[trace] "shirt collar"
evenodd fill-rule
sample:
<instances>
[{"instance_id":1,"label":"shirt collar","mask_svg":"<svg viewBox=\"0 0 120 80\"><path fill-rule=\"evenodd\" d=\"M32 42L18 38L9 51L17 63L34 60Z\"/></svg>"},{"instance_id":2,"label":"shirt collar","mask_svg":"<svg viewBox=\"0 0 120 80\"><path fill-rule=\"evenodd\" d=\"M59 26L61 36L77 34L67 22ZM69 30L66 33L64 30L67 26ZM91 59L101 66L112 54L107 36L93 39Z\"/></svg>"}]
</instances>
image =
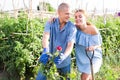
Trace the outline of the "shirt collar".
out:
<instances>
[{"instance_id":1,"label":"shirt collar","mask_svg":"<svg viewBox=\"0 0 120 80\"><path fill-rule=\"evenodd\" d=\"M59 29L60 25L60 23L59 18L55 19L57 20L57 26L58 24L57 28L58 28L60 32L64 31L68 25L69 23L69 21L67 22L61 30Z\"/></svg>"}]
</instances>

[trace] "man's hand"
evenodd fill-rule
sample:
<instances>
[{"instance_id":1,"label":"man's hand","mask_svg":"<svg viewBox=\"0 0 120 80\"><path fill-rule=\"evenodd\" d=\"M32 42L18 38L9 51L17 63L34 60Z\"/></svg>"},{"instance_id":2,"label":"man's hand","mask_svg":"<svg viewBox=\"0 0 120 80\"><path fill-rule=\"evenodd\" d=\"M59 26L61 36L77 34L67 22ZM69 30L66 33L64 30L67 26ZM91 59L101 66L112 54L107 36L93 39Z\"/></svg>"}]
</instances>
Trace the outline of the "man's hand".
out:
<instances>
[{"instance_id":1,"label":"man's hand","mask_svg":"<svg viewBox=\"0 0 120 80\"><path fill-rule=\"evenodd\" d=\"M49 58L49 55L47 53L47 49L45 47L40 57L39 62L43 63L44 65L48 62Z\"/></svg>"},{"instance_id":2,"label":"man's hand","mask_svg":"<svg viewBox=\"0 0 120 80\"><path fill-rule=\"evenodd\" d=\"M67 57L65 54L61 53L60 52L60 56L59 54L58 56L54 58L54 63L57 65L62 63Z\"/></svg>"}]
</instances>

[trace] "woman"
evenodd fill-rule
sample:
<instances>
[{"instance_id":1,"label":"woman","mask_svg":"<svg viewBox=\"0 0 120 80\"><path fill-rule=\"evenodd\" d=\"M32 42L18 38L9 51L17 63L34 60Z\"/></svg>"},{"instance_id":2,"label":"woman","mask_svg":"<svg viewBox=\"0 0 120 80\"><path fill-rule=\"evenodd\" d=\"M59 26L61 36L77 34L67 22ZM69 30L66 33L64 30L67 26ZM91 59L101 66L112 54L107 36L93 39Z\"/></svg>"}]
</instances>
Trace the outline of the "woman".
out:
<instances>
[{"instance_id":1,"label":"woman","mask_svg":"<svg viewBox=\"0 0 120 80\"><path fill-rule=\"evenodd\" d=\"M87 54L91 57L93 53L94 50L94 55L92 60L93 66L93 71L94 73L98 72L101 66L102 62L102 50L100 46L101 46L102 42L101 36L99 32L95 26L87 22L87 18L86 14L84 10L80 9L81 10L77 10L75 13L75 24L77 28L76 42L75 46L76 60L77 65L78 69L79 72L80 70L81 74L81 80L92 80L91 70L90 63L89 59L86 54Z\"/></svg>"}]
</instances>

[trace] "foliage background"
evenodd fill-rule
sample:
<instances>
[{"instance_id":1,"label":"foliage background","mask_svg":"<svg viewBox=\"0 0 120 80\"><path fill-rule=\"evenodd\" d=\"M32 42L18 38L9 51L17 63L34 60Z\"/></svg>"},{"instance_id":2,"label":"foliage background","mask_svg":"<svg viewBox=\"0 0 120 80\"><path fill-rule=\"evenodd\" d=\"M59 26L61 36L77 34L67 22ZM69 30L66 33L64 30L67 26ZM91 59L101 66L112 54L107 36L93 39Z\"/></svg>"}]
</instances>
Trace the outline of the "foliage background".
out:
<instances>
[{"instance_id":1,"label":"foliage background","mask_svg":"<svg viewBox=\"0 0 120 80\"><path fill-rule=\"evenodd\" d=\"M38 59L40 55L39 53L42 51L41 40L45 23L47 19L42 20L37 18L31 18L33 19L28 18L27 14L23 13L20 13L18 18L14 18L9 16L6 14L1 14L0 21L0 66L0 70L7 73L7 75L6 77L2 77L2 80L35 80L36 75L38 71L39 66L38 61ZM103 43L102 47L103 51L103 64L99 72L95 75L96 79L97 80L115 80L120 77L120 72L119 74L120 68L120 17L115 18L111 15L107 15L106 22L106 24L104 24L104 17L100 16L95 16L94 18L90 17L90 21L98 27L101 33L103 39ZM72 79L75 80L79 79L79 76L76 68L75 59L72 60L72 71L74 71L77 76L78 77L74 78ZM74 51L73 49L72 55L73 59L75 57ZM74 21L72 18L71 21Z\"/></svg>"}]
</instances>

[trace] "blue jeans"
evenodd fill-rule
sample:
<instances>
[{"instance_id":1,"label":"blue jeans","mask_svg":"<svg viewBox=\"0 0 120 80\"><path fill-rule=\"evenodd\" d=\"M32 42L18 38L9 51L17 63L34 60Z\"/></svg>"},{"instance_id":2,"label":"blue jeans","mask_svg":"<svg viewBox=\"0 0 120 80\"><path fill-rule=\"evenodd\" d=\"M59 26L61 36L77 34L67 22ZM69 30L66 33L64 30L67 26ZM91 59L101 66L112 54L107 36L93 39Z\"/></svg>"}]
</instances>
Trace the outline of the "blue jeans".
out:
<instances>
[{"instance_id":1,"label":"blue jeans","mask_svg":"<svg viewBox=\"0 0 120 80\"><path fill-rule=\"evenodd\" d=\"M67 73L70 73L70 67L71 69L70 64L67 66L62 68L58 68L58 72L60 75L65 77ZM46 76L44 75L40 72L38 72L38 74L36 78L36 80L47 80ZM68 77L67 80L70 80ZM62 78L60 79L62 80Z\"/></svg>"},{"instance_id":2,"label":"blue jeans","mask_svg":"<svg viewBox=\"0 0 120 80\"><path fill-rule=\"evenodd\" d=\"M44 75L40 72L38 72L36 79L37 80L47 80L45 75Z\"/></svg>"}]
</instances>

